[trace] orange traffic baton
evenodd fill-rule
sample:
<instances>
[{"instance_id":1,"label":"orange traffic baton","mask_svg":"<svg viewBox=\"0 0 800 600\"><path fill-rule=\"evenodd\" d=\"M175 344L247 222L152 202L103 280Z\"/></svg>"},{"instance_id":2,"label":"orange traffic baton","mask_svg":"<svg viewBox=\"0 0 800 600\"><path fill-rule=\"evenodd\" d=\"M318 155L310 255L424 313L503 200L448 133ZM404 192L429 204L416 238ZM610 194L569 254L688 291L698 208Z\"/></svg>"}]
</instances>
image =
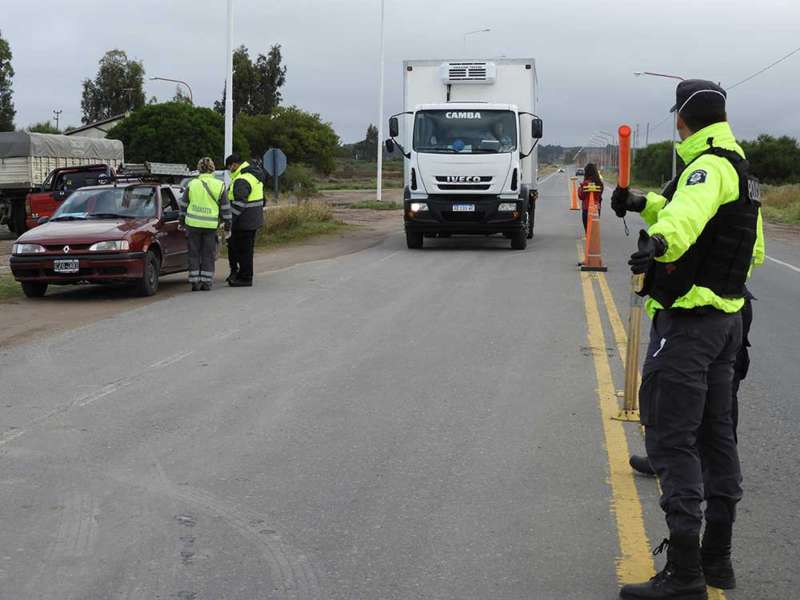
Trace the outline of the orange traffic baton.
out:
<instances>
[{"instance_id":1,"label":"orange traffic baton","mask_svg":"<svg viewBox=\"0 0 800 600\"><path fill-rule=\"evenodd\" d=\"M570 210L579 210L580 208L578 204L577 183L577 177L570 177L571 185L570 183L571 201L571 205Z\"/></svg>"},{"instance_id":2,"label":"orange traffic baton","mask_svg":"<svg viewBox=\"0 0 800 600\"><path fill-rule=\"evenodd\" d=\"M644 279L644 275L633 275L631 281L630 306L625 364L624 406L617 419L628 421L639 421L638 403L639 371L639 355L640 333L643 310L643 298L636 293L642 289ZM621 125L618 130L619 136L619 172L618 185L623 188L628 188L630 184L631 150L631 128L627 125Z\"/></svg>"},{"instance_id":3,"label":"orange traffic baton","mask_svg":"<svg viewBox=\"0 0 800 600\"><path fill-rule=\"evenodd\" d=\"M596 194L601 193L601 186L592 183L584 185L583 189L589 193L589 206L588 210L585 252L584 259L581 265L581 271L607 271L607 267L603 263L601 255L599 208Z\"/></svg>"}]
</instances>

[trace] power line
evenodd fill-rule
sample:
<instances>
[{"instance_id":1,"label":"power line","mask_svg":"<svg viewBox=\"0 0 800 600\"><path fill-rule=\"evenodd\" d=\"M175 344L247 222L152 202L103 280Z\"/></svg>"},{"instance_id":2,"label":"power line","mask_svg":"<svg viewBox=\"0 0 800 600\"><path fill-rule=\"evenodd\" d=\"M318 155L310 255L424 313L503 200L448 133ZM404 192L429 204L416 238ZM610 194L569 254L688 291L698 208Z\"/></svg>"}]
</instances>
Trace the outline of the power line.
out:
<instances>
[{"instance_id":1,"label":"power line","mask_svg":"<svg viewBox=\"0 0 800 600\"><path fill-rule=\"evenodd\" d=\"M727 88L727 90L731 90L765 72L773 67L789 58L800 51L800 46L789 53L770 64L769 65Z\"/></svg>"},{"instance_id":2,"label":"power line","mask_svg":"<svg viewBox=\"0 0 800 600\"><path fill-rule=\"evenodd\" d=\"M736 83L726 88L726 91L731 90L747 82L765 72L796 54L800 52L800 46L782 57L771 63L765 67ZM651 132L657 129L673 116L671 113L651 128Z\"/></svg>"}]
</instances>

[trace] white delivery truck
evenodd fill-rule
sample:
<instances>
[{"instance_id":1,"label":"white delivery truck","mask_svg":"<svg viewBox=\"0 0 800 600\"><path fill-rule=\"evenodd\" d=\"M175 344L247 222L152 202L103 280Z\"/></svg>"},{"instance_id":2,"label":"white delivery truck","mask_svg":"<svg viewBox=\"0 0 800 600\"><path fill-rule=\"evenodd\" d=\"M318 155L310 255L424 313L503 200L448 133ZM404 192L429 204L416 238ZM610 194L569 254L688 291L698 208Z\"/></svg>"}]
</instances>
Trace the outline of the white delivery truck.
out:
<instances>
[{"instance_id":1,"label":"white delivery truck","mask_svg":"<svg viewBox=\"0 0 800 600\"><path fill-rule=\"evenodd\" d=\"M536 114L536 67L534 59L502 59L486 60L411 60L403 62L404 84L404 112L391 117L389 123L390 139L385 142L389 152L399 149L405 157L404 221L408 248L422 248L424 237L445 237L455 234L502 234L509 238L513 249L524 249L533 233L537 191L537 159L536 144L542 135L542 121Z\"/></svg>"}]
</instances>

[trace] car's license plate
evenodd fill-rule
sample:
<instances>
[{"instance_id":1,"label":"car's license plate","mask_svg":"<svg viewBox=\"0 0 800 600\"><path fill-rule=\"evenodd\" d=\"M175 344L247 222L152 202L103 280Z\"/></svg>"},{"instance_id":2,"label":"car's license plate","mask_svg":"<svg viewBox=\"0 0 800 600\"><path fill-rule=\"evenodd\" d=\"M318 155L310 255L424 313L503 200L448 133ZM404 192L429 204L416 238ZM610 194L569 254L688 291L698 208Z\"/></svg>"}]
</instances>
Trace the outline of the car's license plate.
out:
<instances>
[{"instance_id":1,"label":"car's license plate","mask_svg":"<svg viewBox=\"0 0 800 600\"><path fill-rule=\"evenodd\" d=\"M54 260L54 271L58 273L75 273L79 272L79 260L75 259L68 260Z\"/></svg>"},{"instance_id":2,"label":"car's license plate","mask_svg":"<svg viewBox=\"0 0 800 600\"><path fill-rule=\"evenodd\" d=\"M475 204L453 204L453 212L475 212Z\"/></svg>"}]
</instances>

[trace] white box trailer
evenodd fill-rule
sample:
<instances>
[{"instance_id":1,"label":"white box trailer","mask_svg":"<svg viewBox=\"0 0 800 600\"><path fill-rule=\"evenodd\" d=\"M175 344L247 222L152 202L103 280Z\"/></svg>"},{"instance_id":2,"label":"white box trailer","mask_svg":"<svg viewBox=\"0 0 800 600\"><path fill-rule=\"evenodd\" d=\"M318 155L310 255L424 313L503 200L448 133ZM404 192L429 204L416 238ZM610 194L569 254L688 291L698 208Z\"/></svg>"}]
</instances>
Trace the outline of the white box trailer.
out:
<instances>
[{"instance_id":1,"label":"white box trailer","mask_svg":"<svg viewBox=\"0 0 800 600\"><path fill-rule=\"evenodd\" d=\"M533 58L501 58L481 60L408 60L403 63L404 112L390 118L390 136L402 149L405 156L405 221L408 246L414 248L422 247L422 238L466 233L485 234L501 233L512 240L512 248L524 248L533 235L538 167L536 143L541 136L542 122L536 114L536 64Z\"/></svg>"},{"instance_id":2,"label":"white box trailer","mask_svg":"<svg viewBox=\"0 0 800 600\"><path fill-rule=\"evenodd\" d=\"M124 163L124 149L121 141L115 140L25 132L0 132L0 224L7 224L14 228L24 223L24 204L27 194L39 188L54 168L99 164L105 164L115 169Z\"/></svg>"}]
</instances>

